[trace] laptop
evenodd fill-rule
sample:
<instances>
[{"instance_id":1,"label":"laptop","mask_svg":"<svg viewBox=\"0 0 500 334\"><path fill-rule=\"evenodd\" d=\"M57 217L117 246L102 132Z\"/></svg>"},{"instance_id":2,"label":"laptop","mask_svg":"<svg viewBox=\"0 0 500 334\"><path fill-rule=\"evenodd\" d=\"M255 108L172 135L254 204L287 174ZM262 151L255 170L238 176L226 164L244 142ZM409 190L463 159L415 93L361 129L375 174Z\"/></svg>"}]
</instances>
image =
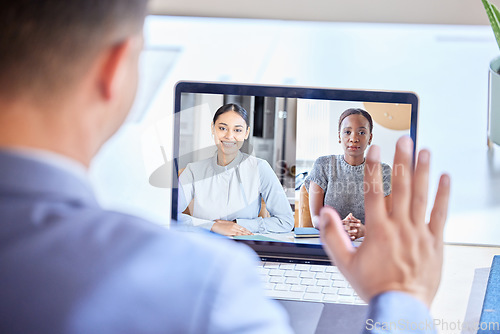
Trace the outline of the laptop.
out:
<instances>
[{"instance_id":1,"label":"laptop","mask_svg":"<svg viewBox=\"0 0 500 334\"><path fill-rule=\"evenodd\" d=\"M291 324L297 333L341 333L362 332L368 306L359 298L323 250L320 239L312 229L298 232L300 228L310 229L310 218L300 210L307 205L301 198L300 191L317 158L322 156L343 154L338 135L338 120L342 112L351 108L360 108L367 111L373 119L373 143L382 147L381 160L392 167L396 140L404 135L410 136L416 145L418 98L414 93L406 92L240 84L232 83L178 82L175 88L174 143L174 184L172 198L172 220L182 224L182 216L189 215L197 218L196 207L190 211L176 210L180 202L177 176L181 174L188 164L214 157L217 149L211 130L212 119L217 109L225 104L234 103L244 108L248 113L250 132L239 151L268 162L280 183L294 216L294 227L298 228L296 234L292 229L278 233L257 233L232 238L237 242L246 244L258 254L262 262L259 268L267 294L278 300L289 313ZM353 241L356 246L362 243L362 239Z\"/></svg>"}]
</instances>

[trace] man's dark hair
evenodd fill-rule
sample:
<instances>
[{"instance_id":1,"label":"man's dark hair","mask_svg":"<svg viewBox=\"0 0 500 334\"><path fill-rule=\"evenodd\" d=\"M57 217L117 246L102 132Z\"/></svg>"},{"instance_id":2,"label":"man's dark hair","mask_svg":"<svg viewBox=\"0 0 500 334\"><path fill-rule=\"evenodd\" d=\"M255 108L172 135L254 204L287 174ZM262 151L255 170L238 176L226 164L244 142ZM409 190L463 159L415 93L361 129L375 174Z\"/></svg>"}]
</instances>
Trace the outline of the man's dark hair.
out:
<instances>
[{"instance_id":1,"label":"man's dark hair","mask_svg":"<svg viewBox=\"0 0 500 334\"><path fill-rule=\"evenodd\" d=\"M105 46L120 42L137 32L141 31L147 8L147 0L17 0L3 2L0 11L0 96L9 96L27 91L46 92L63 87L80 71L86 71L85 65L90 64L93 57Z\"/></svg>"},{"instance_id":2,"label":"man's dark hair","mask_svg":"<svg viewBox=\"0 0 500 334\"><path fill-rule=\"evenodd\" d=\"M338 130L340 133L342 121L347 117L351 115L361 115L367 119L369 123L369 130L371 134L373 130L373 121L371 116L366 110L359 108L351 108L346 110L340 115L338 125Z\"/></svg>"}]
</instances>

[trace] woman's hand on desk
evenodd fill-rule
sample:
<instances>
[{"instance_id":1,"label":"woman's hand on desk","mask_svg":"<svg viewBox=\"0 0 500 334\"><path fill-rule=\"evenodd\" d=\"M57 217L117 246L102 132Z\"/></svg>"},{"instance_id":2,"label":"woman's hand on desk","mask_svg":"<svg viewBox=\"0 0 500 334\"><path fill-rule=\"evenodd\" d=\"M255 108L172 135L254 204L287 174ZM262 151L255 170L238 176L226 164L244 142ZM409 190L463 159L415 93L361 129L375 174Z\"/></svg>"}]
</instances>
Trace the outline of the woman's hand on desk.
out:
<instances>
[{"instance_id":1,"label":"woman's hand on desk","mask_svg":"<svg viewBox=\"0 0 500 334\"><path fill-rule=\"evenodd\" d=\"M229 236L247 235L251 235L254 233L252 233L247 229L240 225L232 221L220 220L215 220L215 222L212 227L211 231L224 235Z\"/></svg>"},{"instance_id":2,"label":"woman's hand on desk","mask_svg":"<svg viewBox=\"0 0 500 334\"><path fill-rule=\"evenodd\" d=\"M345 229L352 241L360 238L364 236L365 234L365 226L360 222L362 221L358 219L353 216L351 212L349 215L345 217L342 221Z\"/></svg>"}]
</instances>

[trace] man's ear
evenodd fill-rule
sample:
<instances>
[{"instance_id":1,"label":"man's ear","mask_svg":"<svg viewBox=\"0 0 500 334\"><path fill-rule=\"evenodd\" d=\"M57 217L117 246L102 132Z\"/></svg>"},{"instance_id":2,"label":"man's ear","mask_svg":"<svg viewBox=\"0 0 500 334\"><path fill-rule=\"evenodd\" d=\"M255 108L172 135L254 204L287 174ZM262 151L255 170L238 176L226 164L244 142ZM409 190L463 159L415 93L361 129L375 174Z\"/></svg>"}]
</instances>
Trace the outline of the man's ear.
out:
<instances>
[{"instance_id":1,"label":"man's ear","mask_svg":"<svg viewBox=\"0 0 500 334\"><path fill-rule=\"evenodd\" d=\"M100 91L102 95L106 100L110 100L115 95L119 85L122 80L125 73L126 65L131 49L132 42L130 38L110 47L105 51L102 52L101 65L98 78L100 87Z\"/></svg>"}]
</instances>

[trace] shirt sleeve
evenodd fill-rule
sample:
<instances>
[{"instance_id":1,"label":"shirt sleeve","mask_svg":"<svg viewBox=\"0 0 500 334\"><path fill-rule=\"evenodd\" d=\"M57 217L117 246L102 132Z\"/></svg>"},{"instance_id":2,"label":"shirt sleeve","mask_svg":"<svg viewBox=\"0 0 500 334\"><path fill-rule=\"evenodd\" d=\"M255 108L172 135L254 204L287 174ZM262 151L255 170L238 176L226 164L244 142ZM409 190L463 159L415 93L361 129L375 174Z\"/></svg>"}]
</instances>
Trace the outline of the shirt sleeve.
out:
<instances>
[{"instance_id":1,"label":"shirt sleeve","mask_svg":"<svg viewBox=\"0 0 500 334\"><path fill-rule=\"evenodd\" d=\"M289 323L288 315L276 301L265 296L263 286L256 270L257 262L254 256L249 256L250 252L233 252L229 260L225 261L224 266L220 271L223 275L218 280L219 284L216 290L211 310L208 333L213 334L237 333L260 334L284 334L293 333Z\"/></svg>"},{"instance_id":2,"label":"shirt sleeve","mask_svg":"<svg viewBox=\"0 0 500 334\"><path fill-rule=\"evenodd\" d=\"M193 172L189 163L179 177L178 213L178 222L185 225L190 226L200 227L209 230L213 227L214 221L203 219L197 218L183 213L193 199L194 197L194 177Z\"/></svg>"},{"instance_id":3,"label":"shirt sleeve","mask_svg":"<svg viewBox=\"0 0 500 334\"><path fill-rule=\"evenodd\" d=\"M384 163L382 165L382 174L383 184L384 196L387 196L391 194L392 190L391 178L392 176L392 170L390 166Z\"/></svg>"},{"instance_id":4,"label":"shirt sleeve","mask_svg":"<svg viewBox=\"0 0 500 334\"><path fill-rule=\"evenodd\" d=\"M402 334L406 333L429 334L436 334L435 326L428 309L423 303L410 295L406 293L395 291L389 291L381 294L373 298L370 302L368 314L365 324L363 334L380 334L395 333Z\"/></svg>"},{"instance_id":5,"label":"shirt sleeve","mask_svg":"<svg viewBox=\"0 0 500 334\"><path fill-rule=\"evenodd\" d=\"M328 157L320 157L315 161L312 169L310 173L307 178L306 188L309 192L309 187L311 181L315 183L320 186L326 193L328 182L327 161Z\"/></svg>"},{"instance_id":6,"label":"shirt sleeve","mask_svg":"<svg viewBox=\"0 0 500 334\"><path fill-rule=\"evenodd\" d=\"M237 219L238 224L246 228L253 233L279 233L290 232L294 226L294 219L292 210L283 188L271 167L266 161L259 161L258 168L260 179L260 193L266 205L266 209L270 212L270 217L263 218L259 217L252 219Z\"/></svg>"}]
</instances>

